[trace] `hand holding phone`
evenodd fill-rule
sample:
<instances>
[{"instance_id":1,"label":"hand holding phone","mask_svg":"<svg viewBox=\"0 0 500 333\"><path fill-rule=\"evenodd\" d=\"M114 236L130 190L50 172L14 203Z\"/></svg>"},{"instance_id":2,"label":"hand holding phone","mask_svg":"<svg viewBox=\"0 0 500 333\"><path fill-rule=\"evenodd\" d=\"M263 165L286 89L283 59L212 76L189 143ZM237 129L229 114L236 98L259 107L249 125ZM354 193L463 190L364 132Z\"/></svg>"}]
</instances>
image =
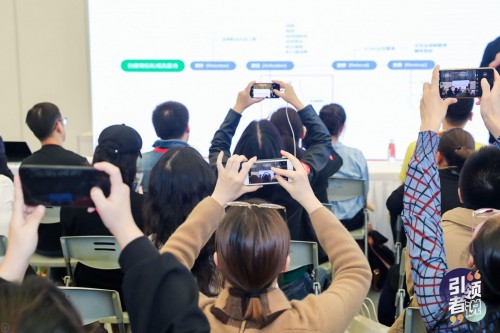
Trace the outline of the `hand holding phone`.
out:
<instances>
[{"instance_id":1,"label":"hand holding phone","mask_svg":"<svg viewBox=\"0 0 500 333\"><path fill-rule=\"evenodd\" d=\"M274 173L271 168L273 167L285 170L293 170L292 163L287 159L268 159L258 160L253 164L248 173L245 179L244 185L263 185L278 184L277 180Z\"/></svg>"},{"instance_id":2,"label":"hand holding phone","mask_svg":"<svg viewBox=\"0 0 500 333\"><path fill-rule=\"evenodd\" d=\"M19 170L19 173L22 183L24 198L26 205L35 206L35 205L54 206L94 207L94 204L90 197L90 190L96 186L102 189L107 197L110 192L110 185L109 176L104 172L97 170L90 166L65 166L43 165L22 165Z\"/></svg>"},{"instance_id":3,"label":"hand holding phone","mask_svg":"<svg viewBox=\"0 0 500 333\"><path fill-rule=\"evenodd\" d=\"M485 77L491 87L493 84L493 77L494 79L493 68L483 68L450 69L439 71L439 89L441 98L456 98L460 99L465 98L473 98L482 96L481 80Z\"/></svg>"}]
</instances>

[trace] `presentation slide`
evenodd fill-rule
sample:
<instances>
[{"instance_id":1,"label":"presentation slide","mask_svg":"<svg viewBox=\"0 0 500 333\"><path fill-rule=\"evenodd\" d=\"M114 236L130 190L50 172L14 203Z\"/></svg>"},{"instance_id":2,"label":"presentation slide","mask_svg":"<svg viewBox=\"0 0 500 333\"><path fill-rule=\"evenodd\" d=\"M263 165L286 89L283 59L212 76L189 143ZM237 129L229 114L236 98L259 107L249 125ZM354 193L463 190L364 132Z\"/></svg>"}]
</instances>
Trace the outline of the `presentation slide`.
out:
<instances>
[{"instance_id":1,"label":"presentation slide","mask_svg":"<svg viewBox=\"0 0 500 333\"><path fill-rule=\"evenodd\" d=\"M324 104L337 103L343 106L347 114L346 129L340 140L346 145L361 149L368 159L387 159L389 141L394 140L397 159L402 159L408 144L416 139L419 128L419 103L423 83L430 80L432 68L438 64L443 68L478 68L486 45L500 35L499 23L500 0L481 0L480 5L470 1L432 0L407 1L395 0L355 0L349 1L327 0L306 1L290 0L262 1L217 0L207 1L179 0L88 0L93 124L94 142L102 129L112 124L124 123L137 129L143 139L143 152L149 151L157 138L151 120L152 110L160 103L171 100L183 103L190 112L190 144L206 157L213 135L236 100L237 95L250 81L269 82L274 79L290 83L304 104L311 104L318 113ZM283 99L267 99L246 109L232 145L250 121L269 117L275 110L286 105ZM466 127L479 142L487 143L488 136L480 117L479 107L475 106L473 120Z\"/></svg>"}]
</instances>

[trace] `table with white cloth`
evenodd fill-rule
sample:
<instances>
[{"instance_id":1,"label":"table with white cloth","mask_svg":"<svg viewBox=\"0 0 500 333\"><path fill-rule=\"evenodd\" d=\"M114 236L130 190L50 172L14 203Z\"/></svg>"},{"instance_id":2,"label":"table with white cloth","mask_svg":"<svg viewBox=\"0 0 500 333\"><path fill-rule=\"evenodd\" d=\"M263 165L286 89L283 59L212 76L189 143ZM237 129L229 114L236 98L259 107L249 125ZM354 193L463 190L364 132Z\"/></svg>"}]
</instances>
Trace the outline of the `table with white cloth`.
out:
<instances>
[{"instance_id":1,"label":"table with white cloth","mask_svg":"<svg viewBox=\"0 0 500 333\"><path fill-rule=\"evenodd\" d=\"M368 202L374 206L375 210L374 212L369 212L369 221L373 226L373 228L389 239L387 246L392 249L393 247L393 238L390 223L390 217L389 212L386 207L386 200L393 191L401 185L401 182L399 178L402 162L401 160L392 161L382 160L368 160L369 178L369 183Z\"/></svg>"}]
</instances>

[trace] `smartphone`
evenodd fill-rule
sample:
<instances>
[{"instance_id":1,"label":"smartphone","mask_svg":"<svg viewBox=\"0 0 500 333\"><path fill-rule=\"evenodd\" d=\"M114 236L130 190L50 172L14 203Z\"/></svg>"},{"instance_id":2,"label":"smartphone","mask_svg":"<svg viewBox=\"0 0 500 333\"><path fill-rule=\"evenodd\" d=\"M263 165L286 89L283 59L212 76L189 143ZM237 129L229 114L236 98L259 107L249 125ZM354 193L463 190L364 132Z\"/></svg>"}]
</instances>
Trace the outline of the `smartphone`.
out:
<instances>
[{"instance_id":1,"label":"smartphone","mask_svg":"<svg viewBox=\"0 0 500 333\"><path fill-rule=\"evenodd\" d=\"M255 98L280 98L272 91L273 89L280 90L280 85L275 83L254 83L250 91L250 97Z\"/></svg>"},{"instance_id":2,"label":"smartphone","mask_svg":"<svg viewBox=\"0 0 500 333\"><path fill-rule=\"evenodd\" d=\"M292 164L290 160L281 158L279 159L268 159L258 160L253 164L251 169L246 177L244 184L247 185L263 185L276 184L278 183L275 177L274 172L270 169L273 167L282 169L287 170L293 170Z\"/></svg>"},{"instance_id":3,"label":"smartphone","mask_svg":"<svg viewBox=\"0 0 500 333\"><path fill-rule=\"evenodd\" d=\"M110 190L110 184L109 175L102 171L97 170L90 166L65 166L43 165L23 165L18 169L22 184L25 204L30 205L59 206L86 207L95 207L90 197L90 189L96 186L101 188L106 196L109 196Z\"/></svg>"},{"instance_id":4,"label":"smartphone","mask_svg":"<svg viewBox=\"0 0 500 333\"><path fill-rule=\"evenodd\" d=\"M482 96L481 82L482 78L486 78L491 87L493 85L494 73L492 68L488 68L483 68L455 69L439 70L439 82L440 96L443 98L453 97L451 98L473 98Z\"/></svg>"}]
</instances>

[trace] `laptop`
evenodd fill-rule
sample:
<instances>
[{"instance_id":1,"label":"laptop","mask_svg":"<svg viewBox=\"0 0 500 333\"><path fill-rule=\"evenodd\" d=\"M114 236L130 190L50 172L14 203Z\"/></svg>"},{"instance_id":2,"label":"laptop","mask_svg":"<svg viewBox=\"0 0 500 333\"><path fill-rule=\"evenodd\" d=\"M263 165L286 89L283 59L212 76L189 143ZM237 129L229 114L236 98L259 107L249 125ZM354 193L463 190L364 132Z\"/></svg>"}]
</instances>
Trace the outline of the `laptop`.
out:
<instances>
[{"instance_id":1,"label":"laptop","mask_svg":"<svg viewBox=\"0 0 500 333\"><path fill-rule=\"evenodd\" d=\"M27 157L31 155L32 153L26 142L22 141L4 141L5 150L8 163L9 162L21 162Z\"/></svg>"}]
</instances>

